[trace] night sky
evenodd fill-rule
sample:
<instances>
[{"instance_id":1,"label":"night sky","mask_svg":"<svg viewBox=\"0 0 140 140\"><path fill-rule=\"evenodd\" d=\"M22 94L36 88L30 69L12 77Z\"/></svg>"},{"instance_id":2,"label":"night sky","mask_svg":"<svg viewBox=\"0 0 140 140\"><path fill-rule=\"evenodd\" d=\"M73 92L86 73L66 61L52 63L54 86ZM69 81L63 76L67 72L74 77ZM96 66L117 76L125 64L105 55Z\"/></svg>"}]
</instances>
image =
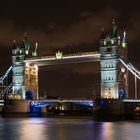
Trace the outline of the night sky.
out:
<instances>
[{"instance_id":1,"label":"night sky","mask_svg":"<svg viewBox=\"0 0 140 140\"><path fill-rule=\"evenodd\" d=\"M85 51L99 51L99 40L101 29L103 26L107 32L111 28L112 18L115 18L118 28L118 32L122 35L124 29L127 33L128 49L128 57L129 61L133 63L139 70L140 68L140 11L139 4L135 1L131 1L125 0L121 1L89 0L51 0L39 1L31 0L29 1L23 0L1 2L0 7L0 69L1 75L11 64L11 53L12 43L14 39L20 44L23 38L25 32L27 32L32 49L35 45L35 41L39 43L39 51L40 55L53 54L58 50L63 51L66 53L71 53ZM96 62L91 63L73 64L65 65L61 65L42 67L39 68L39 72L40 94L43 95L45 90L48 96L55 96L71 98L87 97L91 97L95 92L99 92L100 86L100 64ZM133 88L133 84L131 84L131 89Z\"/></svg>"}]
</instances>

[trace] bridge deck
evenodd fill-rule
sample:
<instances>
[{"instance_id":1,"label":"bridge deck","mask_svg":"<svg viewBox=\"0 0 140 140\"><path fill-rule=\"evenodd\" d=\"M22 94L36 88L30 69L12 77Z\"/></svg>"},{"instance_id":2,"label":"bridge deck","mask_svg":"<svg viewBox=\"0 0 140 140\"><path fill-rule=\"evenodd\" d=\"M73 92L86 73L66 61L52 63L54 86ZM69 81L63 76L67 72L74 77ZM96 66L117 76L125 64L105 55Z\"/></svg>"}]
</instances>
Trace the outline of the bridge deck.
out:
<instances>
[{"instance_id":1,"label":"bridge deck","mask_svg":"<svg viewBox=\"0 0 140 140\"><path fill-rule=\"evenodd\" d=\"M94 53L96 54L89 54L77 55L73 56L75 55L67 56L68 55L61 56L63 57L58 59L54 56L48 56L40 57L30 58L26 58L24 61L24 63L35 64L39 66L49 65L62 64L76 63L87 62L100 61L100 54L98 53Z\"/></svg>"},{"instance_id":2,"label":"bridge deck","mask_svg":"<svg viewBox=\"0 0 140 140\"><path fill-rule=\"evenodd\" d=\"M71 103L84 105L93 106L93 101L91 100L71 100L73 99L67 100L68 99L65 100L54 99L50 100L34 100L30 102L31 104L31 106L41 107L42 106L46 106L54 104L61 103L61 104L64 103Z\"/></svg>"}]
</instances>

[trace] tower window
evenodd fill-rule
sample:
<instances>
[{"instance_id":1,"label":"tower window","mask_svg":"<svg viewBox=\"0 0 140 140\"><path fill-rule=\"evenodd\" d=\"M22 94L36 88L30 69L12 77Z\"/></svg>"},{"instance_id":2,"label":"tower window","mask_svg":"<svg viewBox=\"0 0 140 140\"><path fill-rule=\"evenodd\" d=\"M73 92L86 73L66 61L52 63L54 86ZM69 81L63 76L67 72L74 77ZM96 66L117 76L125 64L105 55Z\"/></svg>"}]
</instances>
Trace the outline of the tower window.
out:
<instances>
[{"instance_id":1,"label":"tower window","mask_svg":"<svg viewBox=\"0 0 140 140\"><path fill-rule=\"evenodd\" d=\"M112 50L113 49L109 47L108 49L107 47L107 52L111 52Z\"/></svg>"}]
</instances>

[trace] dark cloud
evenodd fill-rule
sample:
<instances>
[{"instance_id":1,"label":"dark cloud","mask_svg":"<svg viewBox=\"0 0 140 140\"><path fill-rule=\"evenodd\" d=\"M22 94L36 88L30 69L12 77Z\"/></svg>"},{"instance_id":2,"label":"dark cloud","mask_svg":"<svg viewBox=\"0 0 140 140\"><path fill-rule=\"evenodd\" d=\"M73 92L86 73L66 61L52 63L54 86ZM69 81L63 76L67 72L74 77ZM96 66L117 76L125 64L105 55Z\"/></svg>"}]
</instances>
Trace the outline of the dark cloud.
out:
<instances>
[{"instance_id":1,"label":"dark cloud","mask_svg":"<svg viewBox=\"0 0 140 140\"><path fill-rule=\"evenodd\" d=\"M39 42L40 46L40 49L43 49L51 46L51 47L55 48L64 47L68 44L71 43L74 45L80 45L84 43L95 43L99 37L100 33L100 29L104 26L107 30L109 27L110 24L111 26L111 21L110 19L115 15L117 15L117 13L111 9L107 9L107 10L101 12L97 15L86 16L88 15L86 14L89 12L82 13L81 14L87 17L85 18L83 18L74 23L72 23L69 25L67 25L61 26L56 29L55 30L56 23L50 23L47 25L49 29L53 29L53 32L49 33L51 32L47 33L44 29L44 31L37 29L30 28L29 30L27 27L27 31L29 35L31 43L32 42ZM6 46L8 46L11 42L12 39L16 39L18 41L22 40L23 36L25 30L18 28L16 28L16 26L13 21L7 20L2 19L0 22L0 30L1 28L0 37L0 42ZM109 19L109 20L106 18L108 15Z\"/></svg>"}]
</instances>

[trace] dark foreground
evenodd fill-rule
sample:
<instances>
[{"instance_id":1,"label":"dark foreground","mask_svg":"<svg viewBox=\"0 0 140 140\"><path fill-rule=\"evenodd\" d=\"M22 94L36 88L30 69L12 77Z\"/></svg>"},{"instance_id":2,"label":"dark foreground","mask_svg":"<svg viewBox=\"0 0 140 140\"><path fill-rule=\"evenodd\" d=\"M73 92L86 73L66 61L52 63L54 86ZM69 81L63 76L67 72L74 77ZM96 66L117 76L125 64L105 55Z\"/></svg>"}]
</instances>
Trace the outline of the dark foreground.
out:
<instances>
[{"instance_id":1,"label":"dark foreground","mask_svg":"<svg viewBox=\"0 0 140 140\"><path fill-rule=\"evenodd\" d=\"M66 116L68 117L58 118L6 118L0 117L0 140L94 140L139 140L140 136L139 129L140 131L140 121L126 121L106 122L97 122L95 121L91 118L87 118L73 117L73 118Z\"/></svg>"}]
</instances>

